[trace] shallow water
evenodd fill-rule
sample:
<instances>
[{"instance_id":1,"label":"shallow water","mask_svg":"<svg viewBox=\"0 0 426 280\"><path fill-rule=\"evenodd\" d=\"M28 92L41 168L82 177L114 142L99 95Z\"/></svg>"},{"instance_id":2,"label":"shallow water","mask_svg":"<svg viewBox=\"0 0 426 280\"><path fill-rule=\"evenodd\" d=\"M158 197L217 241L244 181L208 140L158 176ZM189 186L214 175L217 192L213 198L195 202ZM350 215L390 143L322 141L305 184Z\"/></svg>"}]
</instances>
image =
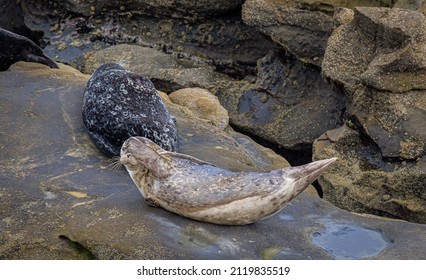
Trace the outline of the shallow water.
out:
<instances>
[{"instance_id":1,"label":"shallow water","mask_svg":"<svg viewBox=\"0 0 426 280\"><path fill-rule=\"evenodd\" d=\"M339 223L328 220L324 224L325 226L324 230L317 232L311 234L313 244L317 245L327 251L334 259L363 259L372 257L377 255L390 244L388 243L380 232L349 223Z\"/></svg>"}]
</instances>

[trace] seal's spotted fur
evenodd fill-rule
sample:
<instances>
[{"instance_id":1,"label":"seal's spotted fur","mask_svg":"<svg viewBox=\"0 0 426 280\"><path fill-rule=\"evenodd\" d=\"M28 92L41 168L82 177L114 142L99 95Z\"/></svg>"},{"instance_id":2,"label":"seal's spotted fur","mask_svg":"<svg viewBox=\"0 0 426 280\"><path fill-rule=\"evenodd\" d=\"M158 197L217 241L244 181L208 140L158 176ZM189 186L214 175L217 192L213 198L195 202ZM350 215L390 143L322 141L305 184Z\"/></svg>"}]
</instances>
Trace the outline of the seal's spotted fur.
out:
<instances>
[{"instance_id":1,"label":"seal's spotted fur","mask_svg":"<svg viewBox=\"0 0 426 280\"><path fill-rule=\"evenodd\" d=\"M336 158L322 160L298 167L290 167L269 172L233 172L219 168L211 164L186 155L165 151L148 139L141 137L131 137L122 145L120 162L125 166L134 182L137 186L148 203L155 206L160 206L168 210L189 218L219 224L237 225L248 224L276 213L282 209L287 203L299 194L323 172Z\"/></svg>"},{"instance_id":2,"label":"seal's spotted fur","mask_svg":"<svg viewBox=\"0 0 426 280\"><path fill-rule=\"evenodd\" d=\"M108 155L119 155L121 146L125 140L132 136L141 136L149 138L162 148L169 151L177 151L177 133L174 119L170 114L156 91L154 86L149 79L126 70L118 64L113 63L109 63L101 66L95 71L90 79L84 92L83 103L83 121L89 132L89 134L99 149Z\"/></svg>"}]
</instances>

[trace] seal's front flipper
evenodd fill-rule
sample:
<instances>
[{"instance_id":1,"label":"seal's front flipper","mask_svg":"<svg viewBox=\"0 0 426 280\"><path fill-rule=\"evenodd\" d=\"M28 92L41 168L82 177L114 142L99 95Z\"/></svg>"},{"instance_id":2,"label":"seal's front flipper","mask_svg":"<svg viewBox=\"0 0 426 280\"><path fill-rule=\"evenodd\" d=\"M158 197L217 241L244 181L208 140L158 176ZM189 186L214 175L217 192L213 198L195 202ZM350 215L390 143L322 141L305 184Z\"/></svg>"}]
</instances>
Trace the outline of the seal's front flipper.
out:
<instances>
[{"instance_id":1,"label":"seal's front flipper","mask_svg":"<svg viewBox=\"0 0 426 280\"><path fill-rule=\"evenodd\" d=\"M155 200L151 198L145 198L145 202L149 205L153 207L160 207L159 203Z\"/></svg>"}]
</instances>

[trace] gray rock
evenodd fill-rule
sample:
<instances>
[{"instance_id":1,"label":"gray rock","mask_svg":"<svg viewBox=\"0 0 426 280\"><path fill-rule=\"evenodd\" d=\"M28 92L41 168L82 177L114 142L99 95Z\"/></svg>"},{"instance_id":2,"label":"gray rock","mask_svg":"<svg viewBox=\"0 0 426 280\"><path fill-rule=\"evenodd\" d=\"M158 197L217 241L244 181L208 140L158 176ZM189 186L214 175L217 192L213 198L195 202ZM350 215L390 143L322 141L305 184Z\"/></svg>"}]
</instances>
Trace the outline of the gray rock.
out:
<instances>
[{"instance_id":1,"label":"gray rock","mask_svg":"<svg viewBox=\"0 0 426 280\"><path fill-rule=\"evenodd\" d=\"M426 73L425 46L425 18L421 13L399 9L375 8L356 8L353 20L337 28L330 37L322 66L323 74L337 84L343 85L349 98L348 112L368 137L372 139L379 147L384 157L399 158L411 160L422 157L425 153L426 134L423 130L419 130L426 117L425 112L426 97L425 93L426 85L423 78Z\"/></svg>"},{"instance_id":2,"label":"gray rock","mask_svg":"<svg viewBox=\"0 0 426 280\"><path fill-rule=\"evenodd\" d=\"M130 1L36 1L28 0L20 2L24 9L21 15L30 29L39 32L47 44L44 51L58 61L68 64L83 52L98 50L112 45L127 43L153 47L184 57L191 57L195 60L216 65L219 68L238 76L250 71L256 60L263 56L270 50L275 48L274 44L250 27L242 23L240 13L242 0L206 1L174 1L170 0ZM152 6L159 6L158 11ZM95 17L90 13L96 13Z\"/></svg>"},{"instance_id":3,"label":"gray rock","mask_svg":"<svg viewBox=\"0 0 426 280\"><path fill-rule=\"evenodd\" d=\"M0 19L0 27L2 28L19 34L18 30L22 30L24 23L22 11L17 1L11 0L1 0L0 3L0 14L1 12L2 16Z\"/></svg>"},{"instance_id":4,"label":"gray rock","mask_svg":"<svg viewBox=\"0 0 426 280\"><path fill-rule=\"evenodd\" d=\"M304 62L317 65L321 65L322 58L326 47L327 39L331 33L333 25L332 17L319 11L303 10L294 6L298 4L292 4L286 5L281 2L270 0L247 0L243 6L243 21L247 24L255 27L262 33L269 37L275 42Z\"/></svg>"},{"instance_id":5,"label":"gray rock","mask_svg":"<svg viewBox=\"0 0 426 280\"><path fill-rule=\"evenodd\" d=\"M99 51L86 53L76 60L77 68L84 73L91 73L98 67L105 62L116 62L133 72L146 76L152 81L158 90L169 92L175 91L182 88L198 87L207 89L218 80L233 80L225 75L215 72L213 68L204 64L199 65L188 60L175 58L174 56L166 54L153 48L144 47L126 44L114 46Z\"/></svg>"},{"instance_id":6,"label":"gray rock","mask_svg":"<svg viewBox=\"0 0 426 280\"><path fill-rule=\"evenodd\" d=\"M240 94L235 107L228 108L233 123L242 129L288 149L301 151L309 149L314 140L324 132L339 125L345 105L345 99L342 93L336 88L327 84L321 77L319 69L311 66L305 65L293 57L271 52L266 56L258 61L256 87Z\"/></svg>"},{"instance_id":7,"label":"gray rock","mask_svg":"<svg viewBox=\"0 0 426 280\"><path fill-rule=\"evenodd\" d=\"M328 47L322 67L325 75L351 89L361 84L381 90L396 92L405 92L411 90L425 89L424 81L420 77L424 74L426 62L424 55L424 46L426 37L425 28L426 23L424 15L417 12L400 9L374 8L355 8L354 20L339 27L329 39Z\"/></svg>"},{"instance_id":8,"label":"gray rock","mask_svg":"<svg viewBox=\"0 0 426 280\"><path fill-rule=\"evenodd\" d=\"M181 57L188 57L204 63L214 63L217 67L237 76L243 75L249 67L255 65L257 59L263 56L270 50L277 48L274 44L250 27L242 23L240 17L230 15L225 17L210 18L196 21L171 18L156 18L138 14L131 16L118 16L106 15L100 19L88 18L72 18L66 21L59 19L50 23L54 27L43 30L44 25L33 26L34 29L42 29L50 39L50 44L46 46L45 51L52 57L56 56L58 61L69 62L84 51L92 51L118 44L123 44L127 43L153 47Z\"/></svg>"},{"instance_id":9,"label":"gray rock","mask_svg":"<svg viewBox=\"0 0 426 280\"><path fill-rule=\"evenodd\" d=\"M370 141L354 130L346 126L327 132L315 141L313 158L317 160L323 158L338 157L336 164L326 172L319 181L322 187L325 199L340 207L351 211L376 214L404 219L413 222L426 223L426 193L423 188L426 184L426 162L424 158L417 161L409 161L399 162L383 160L379 149Z\"/></svg>"},{"instance_id":10,"label":"gray rock","mask_svg":"<svg viewBox=\"0 0 426 280\"><path fill-rule=\"evenodd\" d=\"M358 89L354 94L348 113L353 116L357 123L364 131L378 146L383 157L391 158L399 160L417 160L424 156L426 152L426 132L418 127L425 127L426 110L426 96L425 91L411 91L403 94L378 91L370 88Z\"/></svg>"},{"instance_id":11,"label":"gray rock","mask_svg":"<svg viewBox=\"0 0 426 280\"><path fill-rule=\"evenodd\" d=\"M265 0L248 0L244 3L242 16L245 23L256 28L260 32L269 37L273 41L295 56L304 63L311 63L320 67L327 43L327 40L331 33L333 28L332 12L339 7L345 7L352 8L358 6L391 6L394 1L371 1L361 0L353 1L331 0L319 1L305 0L287 1Z\"/></svg>"},{"instance_id":12,"label":"gray rock","mask_svg":"<svg viewBox=\"0 0 426 280\"><path fill-rule=\"evenodd\" d=\"M399 0L395 3L394 8L399 8L412 10L416 10L423 13L423 15L426 10L426 4L424 0Z\"/></svg>"},{"instance_id":13,"label":"gray rock","mask_svg":"<svg viewBox=\"0 0 426 280\"><path fill-rule=\"evenodd\" d=\"M163 210L147 206L124 169L114 172L108 168L108 162L91 142L82 123L80 111L84 87L89 77L81 74L68 66L60 65L61 69L52 70L42 65L26 63L17 63L8 71L0 73L0 104L2 104L0 130L0 150L3 158L0 164L0 259L255 259L329 259L333 258L370 259L422 259L426 258L425 225L416 224L379 218L361 216L342 211L313 195L305 193L298 197L279 214L246 227L220 226L192 221ZM264 169L278 168L286 165L285 160L242 135L232 131L226 132L200 122L187 108L167 103L171 112L176 116L183 152L211 161L220 166L237 170ZM355 241L357 245L352 248L344 245Z\"/></svg>"}]
</instances>

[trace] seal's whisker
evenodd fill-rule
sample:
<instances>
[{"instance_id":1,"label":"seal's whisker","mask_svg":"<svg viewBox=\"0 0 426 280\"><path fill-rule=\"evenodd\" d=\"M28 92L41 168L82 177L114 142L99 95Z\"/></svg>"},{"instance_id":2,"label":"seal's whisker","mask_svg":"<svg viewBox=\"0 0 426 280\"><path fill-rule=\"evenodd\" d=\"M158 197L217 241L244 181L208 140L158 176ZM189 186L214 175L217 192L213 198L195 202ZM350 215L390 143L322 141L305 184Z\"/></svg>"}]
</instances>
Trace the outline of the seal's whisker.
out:
<instances>
[{"instance_id":1,"label":"seal's whisker","mask_svg":"<svg viewBox=\"0 0 426 280\"><path fill-rule=\"evenodd\" d=\"M120 159L120 156L114 156L108 159L106 160L111 163L115 162Z\"/></svg>"},{"instance_id":2,"label":"seal's whisker","mask_svg":"<svg viewBox=\"0 0 426 280\"><path fill-rule=\"evenodd\" d=\"M119 156L115 156L107 161L111 162L107 165L107 168L112 170L114 172L118 171L123 165L120 161L120 157Z\"/></svg>"}]
</instances>

